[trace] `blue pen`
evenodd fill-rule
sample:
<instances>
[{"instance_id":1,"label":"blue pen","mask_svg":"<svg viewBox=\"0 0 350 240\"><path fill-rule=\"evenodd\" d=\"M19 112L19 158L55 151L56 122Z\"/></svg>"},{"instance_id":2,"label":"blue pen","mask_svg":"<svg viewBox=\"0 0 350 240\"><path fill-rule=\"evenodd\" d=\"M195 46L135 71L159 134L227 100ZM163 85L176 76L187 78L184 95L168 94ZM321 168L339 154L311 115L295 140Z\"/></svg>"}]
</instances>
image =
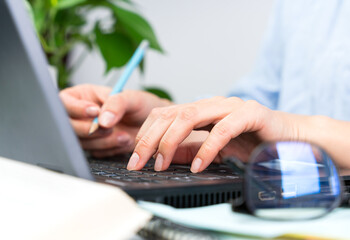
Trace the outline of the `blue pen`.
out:
<instances>
[{"instance_id":1,"label":"blue pen","mask_svg":"<svg viewBox=\"0 0 350 240\"><path fill-rule=\"evenodd\" d=\"M138 47L129 61L124 71L117 82L110 94L111 95L113 95L121 92L123 89L126 83L133 71L139 64L142 59L143 59L145 52L149 46L149 42L147 40L143 40ZM89 132L89 136L97 130L99 126L98 121L98 117L96 117L93 121L90 128Z\"/></svg>"}]
</instances>

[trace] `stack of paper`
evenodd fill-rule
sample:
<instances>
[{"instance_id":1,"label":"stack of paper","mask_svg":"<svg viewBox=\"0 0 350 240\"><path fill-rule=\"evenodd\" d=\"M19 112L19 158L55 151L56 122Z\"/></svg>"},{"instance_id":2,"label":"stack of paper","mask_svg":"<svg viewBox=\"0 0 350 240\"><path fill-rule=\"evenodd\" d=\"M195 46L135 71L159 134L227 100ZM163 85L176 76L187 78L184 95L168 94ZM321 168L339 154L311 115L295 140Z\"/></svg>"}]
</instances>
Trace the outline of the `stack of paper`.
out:
<instances>
[{"instance_id":1,"label":"stack of paper","mask_svg":"<svg viewBox=\"0 0 350 240\"><path fill-rule=\"evenodd\" d=\"M85 180L54 172L34 166L11 160L0 158L0 167L1 171L0 178L0 239L33 239L37 240L58 239L62 240L71 239L77 240L82 239L86 240L91 239L107 240L112 239L126 239L135 234L151 217L149 213L139 208L131 198L118 188Z\"/></svg>"}]
</instances>

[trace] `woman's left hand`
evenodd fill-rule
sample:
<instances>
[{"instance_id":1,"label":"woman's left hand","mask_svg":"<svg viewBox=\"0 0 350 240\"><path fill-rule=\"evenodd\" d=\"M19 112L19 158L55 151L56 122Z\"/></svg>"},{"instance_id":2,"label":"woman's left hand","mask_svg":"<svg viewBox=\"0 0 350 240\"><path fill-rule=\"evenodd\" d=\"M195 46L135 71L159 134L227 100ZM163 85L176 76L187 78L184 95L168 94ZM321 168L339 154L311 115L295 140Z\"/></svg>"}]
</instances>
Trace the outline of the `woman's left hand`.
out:
<instances>
[{"instance_id":1,"label":"woman's left hand","mask_svg":"<svg viewBox=\"0 0 350 240\"><path fill-rule=\"evenodd\" d=\"M156 171L166 170L172 161L176 163L190 163L192 160L191 171L195 173L203 171L213 160L220 162L223 156L230 155L234 155L243 160L247 160L251 150L262 141L285 140L296 140L300 136L300 132L297 126L297 121L293 120L294 115L271 110L254 101L244 101L235 97L228 98L220 97L216 97L209 99L201 100L193 103L153 109L149 116L143 124L136 138L136 146L128 164L128 170L138 170L142 169L149 159L154 155L156 159L155 166ZM195 130L204 130L208 131L206 134Z\"/></svg>"}]
</instances>

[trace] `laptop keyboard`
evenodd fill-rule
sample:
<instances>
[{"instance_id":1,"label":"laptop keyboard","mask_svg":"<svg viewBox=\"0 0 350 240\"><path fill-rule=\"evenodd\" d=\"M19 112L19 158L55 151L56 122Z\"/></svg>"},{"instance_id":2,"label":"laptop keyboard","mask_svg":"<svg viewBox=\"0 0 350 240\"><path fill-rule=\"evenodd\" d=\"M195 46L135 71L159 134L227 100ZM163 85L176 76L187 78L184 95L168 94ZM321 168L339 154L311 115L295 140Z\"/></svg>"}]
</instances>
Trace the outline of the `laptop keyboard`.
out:
<instances>
[{"instance_id":1,"label":"laptop keyboard","mask_svg":"<svg viewBox=\"0 0 350 240\"><path fill-rule=\"evenodd\" d=\"M185 183L221 179L226 179L228 180L238 178L238 176L232 172L232 170L225 165L213 164L201 173L194 174L190 172L190 166L186 165L171 165L166 171L158 172L154 171L154 160L149 162L141 171L128 171L126 168L127 162L118 160L90 160L90 166L92 174L102 177L124 182L161 184L178 182Z\"/></svg>"},{"instance_id":2,"label":"laptop keyboard","mask_svg":"<svg viewBox=\"0 0 350 240\"><path fill-rule=\"evenodd\" d=\"M166 204L178 208L196 207L227 202L231 199L236 198L241 196L242 186L242 178L236 174L226 165L211 164L207 169L200 173L191 173L189 165L178 165L172 164L166 171L158 172L154 171L154 159L151 159L141 171L128 171L126 168L130 155L120 155L115 157L103 159L94 159L88 156L91 170L97 181L118 186L136 200L140 200L156 202Z\"/></svg>"}]
</instances>

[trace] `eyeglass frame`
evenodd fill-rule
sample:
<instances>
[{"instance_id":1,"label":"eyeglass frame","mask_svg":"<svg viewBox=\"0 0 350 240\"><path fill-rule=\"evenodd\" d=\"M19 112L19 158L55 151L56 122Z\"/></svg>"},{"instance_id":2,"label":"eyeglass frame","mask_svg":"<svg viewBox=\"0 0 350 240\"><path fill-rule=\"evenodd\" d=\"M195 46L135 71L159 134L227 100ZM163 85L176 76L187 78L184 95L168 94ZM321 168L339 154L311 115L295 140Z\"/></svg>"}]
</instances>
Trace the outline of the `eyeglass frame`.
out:
<instances>
[{"instance_id":1,"label":"eyeglass frame","mask_svg":"<svg viewBox=\"0 0 350 240\"><path fill-rule=\"evenodd\" d=\"M239 213L247 214L258 217L253 211L249 201L247 201L247 188L248 178L252 180L257 183L256 179L252 176L251 170L251 166L253 162L256 158L259 153L268 146L274 144L284 142L291 142L308 144L311 146L315 147L320 150L323 155L327 157L327 161L330 161L334 169L332 169L333 173L332 174L337 178L339 185L339 195L330 207L324 213L317 216L303 219L282 219L266 218L269 220L277 220L279 221L284 220L289 221L308 220L320 218L328 214L343 203L346 198L344 192L345 191L344 182L340 175L336 165L332 160L328 154L320 147L314 144L306 142L298 141L271 141L269 142L264 142L255 147L251 154L247 163L243 162L237 158L232 156L223 158L223 163L227 165L237 174L243 177L243 187L242 189L243 193L240 198L231 200L232 207L232 211ZM271 187L262 182L258 182L258 185L262 186L267 189L271 188Z\"/></svg>"}]
</instances>

